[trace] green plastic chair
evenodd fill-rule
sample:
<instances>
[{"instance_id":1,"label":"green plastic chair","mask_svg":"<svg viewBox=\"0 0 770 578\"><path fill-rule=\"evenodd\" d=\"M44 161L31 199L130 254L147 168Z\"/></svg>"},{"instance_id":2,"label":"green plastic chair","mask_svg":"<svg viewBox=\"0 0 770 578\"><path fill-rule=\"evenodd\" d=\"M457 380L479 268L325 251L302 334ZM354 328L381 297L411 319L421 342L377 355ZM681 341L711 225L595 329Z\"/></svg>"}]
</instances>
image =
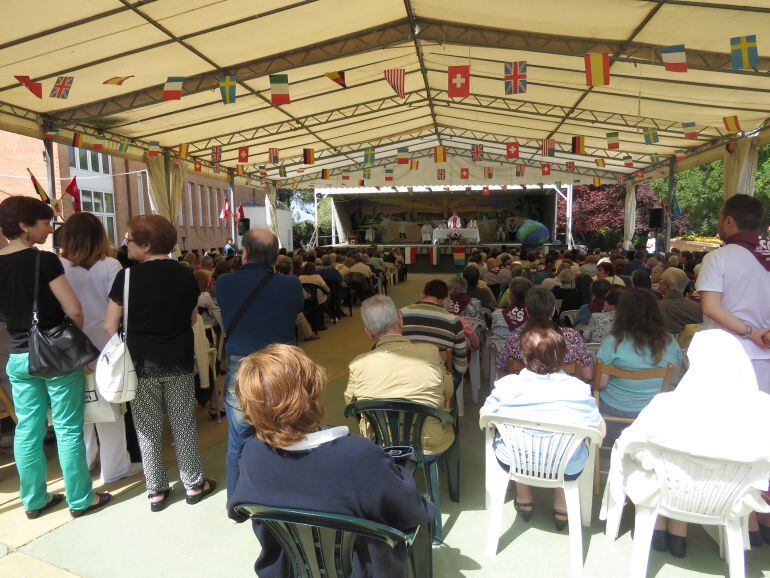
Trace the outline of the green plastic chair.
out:
<instances>
[{"instance_id":1,"label":"green plastic chair","mask_svg":"<svg viewBox=\"0 0 770 578\"><path fill-rule=\"evenodd\" d=\"M374 399L354 401L345 408L345 416L359 418L363 415L368 421L375 436L374 443L381 446L413 446L418 462L418 469L422 471L429 497L436 507L437 513L434 523L433 537L435 542L441 542L443 538L440 504L440 489L438 475L438 459L445 460L448 473L447 479L450 499L454 502L459 502L460 463L459 458L459 433L454 415L446 410L403 399ZM422 430L424 422L427 417L437 418L444 426L451 425L455 427L455 441L441 456L424 456L422 449Z\"/></svg>"},{"instance_id":2,"label":"green plastic chair","mask_svg":"<svg viewBox=\"0 0 770 578\"><path fill-rule=\"evenodd\" d=\"M356 540L360 537L383 542L393 549L403 542L408 551L409 575L416 578L432 577L432 552L429 546L417 555L412 545L420 529L405 533L384 524L354 517L303 510L272 507L255 504L243 504L235 507L236 514L258 521L266 527L279 543L290 564L292 578L348 578L352 571L352 556Z\"/></svg>"}]
</instances>

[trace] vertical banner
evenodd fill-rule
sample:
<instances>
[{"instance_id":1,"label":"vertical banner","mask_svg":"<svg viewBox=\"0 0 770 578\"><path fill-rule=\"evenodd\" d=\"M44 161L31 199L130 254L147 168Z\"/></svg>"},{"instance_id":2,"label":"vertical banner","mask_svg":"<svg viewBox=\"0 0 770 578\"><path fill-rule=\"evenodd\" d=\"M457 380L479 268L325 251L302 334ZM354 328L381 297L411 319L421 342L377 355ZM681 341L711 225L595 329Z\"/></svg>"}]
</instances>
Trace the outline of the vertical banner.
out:
<instances>
[{"instance_id":1,"label":"vertical banner","mask_svg":"<svg viewBox=\"0 0 770 578\"><path fill-rule=\"evenodd\" d=\"M405 264L409 265L416 263L417 247L406 247L405 250Z\"/></svg>"},{"instance_id":2,"label":"vertical banner","mask_svg":"<svg viewBox=\"0 0 770 578\"><path fill-rule=\"evenodd\" d=\"M431 264L436 267L439 263L440 257L440 251L439 247L434 246L430 248L430 254Z\"/></svg>"},{"instance_id":3,"label":"vertical banner","mask_svg":"<svg viewBox=\"0 0 770 578\"><path fill-rule=\"evenodd\" d=\"M465 266L466 262L466 251L465 247L452 247L452 251L454 263L457 266Z\"/></svg>"}]
</instances>

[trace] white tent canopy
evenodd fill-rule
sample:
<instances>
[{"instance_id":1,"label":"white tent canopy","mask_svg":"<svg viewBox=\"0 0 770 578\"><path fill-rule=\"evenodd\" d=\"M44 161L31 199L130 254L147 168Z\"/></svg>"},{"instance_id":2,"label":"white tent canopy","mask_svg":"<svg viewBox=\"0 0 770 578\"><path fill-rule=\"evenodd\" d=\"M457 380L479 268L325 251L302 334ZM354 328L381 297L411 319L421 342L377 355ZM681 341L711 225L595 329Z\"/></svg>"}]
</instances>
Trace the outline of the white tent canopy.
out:
<instances>
[{"instance_id":1,"label":"white tent canopy","mask_svg":"<svg viewBox=\"0 0 770 578\"><path fill-rule=\"evenodd\" d=\"M385 184L384 167L392 164L398 147L408 146L426 174L397 174L396 184L436 181L431 148L439 143L448 147L447 184L463 184L455 174L463 165L475 172L469 182L536 183L542 161L552 163L551 180L591 182L594 177L613 182L617 173L629 177L641 169L665 168L676 151L701 162L722 156L721 145L743 135L726 132L722 117L737 116L744 131L758 131L761 143L770 140L770 129L764 129L770 110L770 7L767 0L545 0L535 3L523 0L381 0L375 3L340 0L221 0L32 0L5 12L0 41L0 128L42 137L44 128L58 130L53 140L70 143L74 131L84 134L86 146L102 134L114 154L140 157L155 140L172 156L180 144L189 144L188 156L210 170L210 147L222 145L221 166L235 170L239 147L250 146L246 177L258 176L263 164L268 178L295 186L338 186L346 169L353 185L371 168L368 185ZM733 70L730 65L730 37L754 34L758 37L760 56L757 68ZM585 86L584 54L610 52L610 85ZM503 62L527 60L527 93L504 95ZM470 97L454 100L447 95L447 66L470 64ZM686 45L688 73L669 72L663 68L660 48L672 44ZM269 74L288 74L290 104L271 105ZM218 78L226 73L237 76L237 101L224 105L219 94ZM505 143L514 140L520 143L520 160L529 174L517 179L505 154ZM182 100L163 101L163 85L169 76L185 76ZM405 99L396 95L383 76L384 69L405 68ZM67 100L48 97L59 75L74 78ZM22 74L43 85L40 100L13 76ZM570 154L572 136L585 136L585 154ZM469 155L473 144L484 145L484 161L475 166ZM700 130L696 139L684 138L682 122L695 122ZM554 157L541 156L540 140L555 139ZM347 88L340 87L325 74L344 70ZM619 132L620 149L609 150L605 133ZM657 129L659 142L645 145L643 128ZM377 150L374 164L365 166L362 152L370 146ZM315 165L303 165L302 148L314 148ZM268 163L269 147L280 149L279 164ZM103 84L108 78L130 76L122 85ZM492 166L499 177L483 178L484 165ZM117 151L122 139L131 139L127 150ZM564 173L567 160L575 163L574 173ZM321 168L330 170L329 179L321 179ZM596 167L595 158L605 159L606 167Z\"/></svg>"}]
</instances>

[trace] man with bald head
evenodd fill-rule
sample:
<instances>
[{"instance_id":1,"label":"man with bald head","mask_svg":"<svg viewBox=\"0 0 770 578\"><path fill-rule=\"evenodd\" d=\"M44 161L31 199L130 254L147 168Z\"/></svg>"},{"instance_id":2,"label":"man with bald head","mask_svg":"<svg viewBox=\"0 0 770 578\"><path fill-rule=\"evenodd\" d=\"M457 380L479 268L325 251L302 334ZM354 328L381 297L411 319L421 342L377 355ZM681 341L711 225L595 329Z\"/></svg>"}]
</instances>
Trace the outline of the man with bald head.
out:
<instances>
[{"instance_id":1,"label":"man with bald head","mask_svg":"<svg viewBox=\"0 0 770 578\"><path fill-rule=\"evenodd\" d=\"M241 269L219 277L215 285L217 301L220 307L227 337L225 348L227 355L227 376L225 384L225 408L228 420L228 442L226 462L226 472L228 496L232 493L239 474L238 464L243 446L246 440L254 436L254 429L246 420L240 408L235 392L236 378L241 361L247 356L271 344L278 343L296 345L295 324L298 315L303 311L304 299L302 287L298 278L292 275L274 274L273 269L278 257L278 238L267 229L252 229L242 237L243 265Z\"/></svg>"},{"instance_id":2,"label":"man with bald head","mask_svg":"<svg viewBox=\"0 0 770 578\"><path fill-rule=\"evenodd\" d=\"M658 281L658 290L664 297L659 303L664 313L668 332L681 333L687 324L699 324L703 322L702 310L699 304L683 296L684 291L690 281L686 273L675 267L669 267L660 274Z\"/></svg>"}]
</instances>

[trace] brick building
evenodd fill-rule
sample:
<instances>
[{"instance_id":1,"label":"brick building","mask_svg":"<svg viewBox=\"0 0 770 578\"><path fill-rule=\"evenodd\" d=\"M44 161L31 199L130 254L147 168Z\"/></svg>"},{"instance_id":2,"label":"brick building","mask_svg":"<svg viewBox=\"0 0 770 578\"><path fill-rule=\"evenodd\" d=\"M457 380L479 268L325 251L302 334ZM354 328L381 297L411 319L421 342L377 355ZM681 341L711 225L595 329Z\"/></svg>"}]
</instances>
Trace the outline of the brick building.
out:
<instances>
[{"instance_id":1,"label":"brick building","mask_svg":"<svg viewBox=\"0 0 770 578\"><path fill-rule=\"evenodd\" d=\"M76 176L81 195L82 208L100 217L112 242L117 245L126 233L128 220L134 216L152 212L147 170L144 163L88 149L80 149L54 142L53 151L57 198L62 198L63 190L72 176ZM185 182L177 225L179 245L183 249L200 249L221 248L232 233L234 225L232 216L223 222L218 218L229 186L226 178L190 171L185 174ZM48 172L45 160L43 140L0 131L0 200L10 195L36 196L27 171L28 167L49 194ZM264 190L236 184L233 191L233 208L243 201L244 205L264 205ZM63 195L64 219L73 214L73 199L67 195Z\"/></svg>"}]
</instances>

